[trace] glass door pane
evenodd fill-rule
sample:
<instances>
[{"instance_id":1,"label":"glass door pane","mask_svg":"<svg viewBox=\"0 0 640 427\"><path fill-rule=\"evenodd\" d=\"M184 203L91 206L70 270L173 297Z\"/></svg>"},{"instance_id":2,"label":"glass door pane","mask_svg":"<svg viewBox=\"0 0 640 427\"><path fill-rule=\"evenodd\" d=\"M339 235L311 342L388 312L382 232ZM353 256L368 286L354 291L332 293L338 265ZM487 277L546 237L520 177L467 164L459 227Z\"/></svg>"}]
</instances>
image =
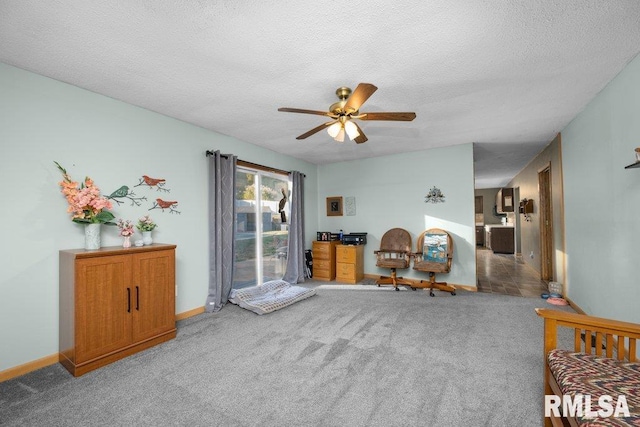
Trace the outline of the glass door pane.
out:
<instances>
[{"instance_id":1,"label":"glass door pane","mask_svg":"<svg viewBox=\"0 0 640 427\"><path fill-rule=\"evenodd\" d=\"M256 251L256 204L255 195L253 189L255 185L257 174L238 169L236 173L236 228L234 262L234 281L233 288L237 289L258 284L256 266L257 262Z\"/></svg>"},{"instance_id":2,"label":"glass door pane","mask_svg":"<svg viewBox=\"0 0 640 427\"><path fill-rule=\"evenodd\" d=\"M261 180L261 189L260 193L262 210L262 276L263 282L282 278L285 272L287 255L289 209L288 196L289 192L288 179L277 175L262 175ZM282 213L280 208L282 204Z\"/></svg>"},{"instance_id":3,"label":"glass door pane","mask_svg":"<svg viewBox=\"0 0 640 427\"><path fill-rule=\"evenodd\" d=\"M288 236L289 206L288 196L289 192L289 182L287 177L269 173L238 168L236 179L236 238L234 288L239 288L258 285L270 280L281 279L284 274L286 267Z\"/></svg>"}]
</instances>

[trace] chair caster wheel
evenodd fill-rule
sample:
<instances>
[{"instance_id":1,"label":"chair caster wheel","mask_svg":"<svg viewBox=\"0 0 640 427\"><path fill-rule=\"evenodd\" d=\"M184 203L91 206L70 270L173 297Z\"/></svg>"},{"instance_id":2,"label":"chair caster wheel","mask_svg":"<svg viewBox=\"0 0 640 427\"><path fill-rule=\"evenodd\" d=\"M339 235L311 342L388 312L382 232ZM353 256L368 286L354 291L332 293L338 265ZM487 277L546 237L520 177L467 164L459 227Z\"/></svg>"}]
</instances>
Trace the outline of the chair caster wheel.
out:
<instances>
[{"instance_id":1,"label":"chair caster wheel","mask_svg":"<svg viewBox=\"0 0 640 427\"><path fill-rule=\"evenodd\" d=\"M430 297L435 297L435 294L432 292L430 292Z\"/></svg>"},{"instance_id":2,"label":"chair caster wheel","mask_svg":"<svg viewBox=\"0 0 640 427\"><path fill-rule=\"evenodd\" d=\"M380 287L382 285L378 284L377 283L377 287Z\"/></svg>"},{"instance_id":3,"label":"chair caster wheel","mask_svg":"<svg viewBox=\"0 0 640 427\"><path fill-rule=\"evenodd\" d=\"M411 287L412 290L415 291L416 291L416 288L415 287Z\"/></svg>"},{"instance_id":4,"label":"chair caster wheel","mask_svg":"<svg viewBox=\"0 0 640 427\"><path fill-rule=\"evenodd\" d=\"M452 296L455 296L456 294L455 290L454 292L453 290L451 293Z\"/></svg>"},{"instance_id":5,"label":"chair caster wheel","mask_svg":"<svg viewBox=\"0 0 640 427\"><path fill-rule=\"evenodd\" d=\"M399 291L399 288L397 287L395 287L395 291Z\"/></svg>"}]
</instances>

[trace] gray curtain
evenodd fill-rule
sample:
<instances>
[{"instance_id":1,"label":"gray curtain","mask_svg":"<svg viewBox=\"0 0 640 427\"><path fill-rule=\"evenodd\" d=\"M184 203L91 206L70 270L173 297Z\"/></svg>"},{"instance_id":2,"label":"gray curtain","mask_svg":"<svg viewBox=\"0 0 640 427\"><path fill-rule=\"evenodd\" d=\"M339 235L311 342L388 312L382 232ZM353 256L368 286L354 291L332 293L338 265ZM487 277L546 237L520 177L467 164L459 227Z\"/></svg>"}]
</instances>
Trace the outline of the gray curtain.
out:
<instances>
[{"instance_id":1,"label":"gray curtain","mask_svg":"<svg viewBox=\"0 0 640 427\"><path fill-rule=\"evenodd\" d=\"M227 301L233 285L234 252L235 232L235 194L236 168L237 156L223 155L218 151L212 153L207 152L208 158L209 186L208 190L209 208L209 290L205 308L206 312L215 312L221 309Z\"/></svg>"},{"instance_id":2,"label":"gray curtain","mask_svg":"<svg viewBox=\"0 0 640 427\"><path fill-rule=\"evenodd\" d=\"M283 280L293 284L300 282L304 282L305 260L304 212L304 175L296 171L291 172L292 178L292 192L290 200L291 215L288 242L288 248L287 265Z\"/></svg>"}]
</instances>

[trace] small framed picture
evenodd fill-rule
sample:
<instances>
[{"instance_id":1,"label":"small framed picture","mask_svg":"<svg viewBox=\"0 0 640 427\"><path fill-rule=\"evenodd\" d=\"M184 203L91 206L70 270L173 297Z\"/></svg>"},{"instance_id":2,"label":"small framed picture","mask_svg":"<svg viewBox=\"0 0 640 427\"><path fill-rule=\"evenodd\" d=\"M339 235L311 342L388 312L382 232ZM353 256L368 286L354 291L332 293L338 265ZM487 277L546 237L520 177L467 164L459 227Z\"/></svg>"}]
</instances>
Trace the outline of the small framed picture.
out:
<instances>
[{"instance_id":1,"label":"small framed picture","mask_svg":"<svg viewBox=\"0 0 640 427\"><path fill-rule=\"evenodd\" d=\"M343 197L326 197L326 204L327 216L343 216Z\"/></svg>"}]
</instances>

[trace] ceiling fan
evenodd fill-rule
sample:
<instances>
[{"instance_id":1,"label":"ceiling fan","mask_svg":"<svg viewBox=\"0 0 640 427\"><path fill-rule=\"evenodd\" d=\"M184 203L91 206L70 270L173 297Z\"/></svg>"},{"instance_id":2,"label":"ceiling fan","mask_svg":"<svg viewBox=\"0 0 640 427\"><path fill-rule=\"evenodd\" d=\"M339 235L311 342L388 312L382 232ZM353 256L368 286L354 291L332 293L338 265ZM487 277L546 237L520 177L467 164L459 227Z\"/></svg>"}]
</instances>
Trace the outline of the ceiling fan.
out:
<instances>
[{"instance_id":1,"label":"ceiling fan","mask_svg":"<svg viewBox=\"0 0 640 427\"><path fill-rule=\"evenodd\" d=\"M326 128L330 136L339 142L344 142L345 132L350 139L359 144L368 140L363 131L353 119L366 120L393 121L412 121L417 115L413 112L380 112L366 113L358 111L362 105L378 88L372 84L366 83L360 83L352 93L351 89L347 87L341 87L336 90L336 94L340 100L329 107L329 111L322 111L291 108L279 108L278 111L320 115L332 118L333 120L316 127L298 136L296 139L301 140L306 138Z\"/></svg>"}]
</instances>

